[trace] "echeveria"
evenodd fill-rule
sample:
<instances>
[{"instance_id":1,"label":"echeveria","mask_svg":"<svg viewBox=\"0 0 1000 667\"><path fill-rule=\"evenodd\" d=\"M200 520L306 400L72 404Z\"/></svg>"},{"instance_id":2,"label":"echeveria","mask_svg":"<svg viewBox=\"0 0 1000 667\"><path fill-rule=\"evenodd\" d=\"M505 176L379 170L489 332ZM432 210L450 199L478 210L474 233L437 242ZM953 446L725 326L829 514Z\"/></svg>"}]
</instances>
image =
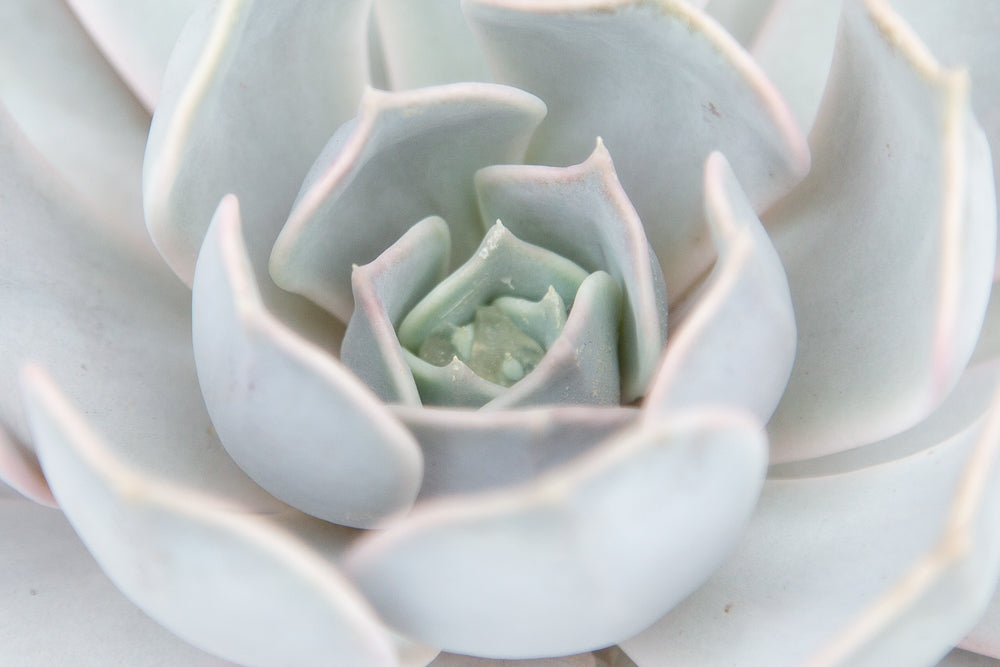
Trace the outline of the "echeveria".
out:
<instances>
[{"instance_id":1,"label":"echeveria","mask_svg":"<svg viewBox=\"0 0 1000 667\"><path fill-rule=\"evenodd\" d=\"M774 0L433 0L132 0L13 0L0 10L0 279L0 454L3 592L0 656L5 664L482 665L513 657L551 665L981 664L1000 658L997 612L1000 413L997 306L989 300L997 261L996 142L1000 140L1000 6L991 0Z\"/></svg>"}]
</instances>

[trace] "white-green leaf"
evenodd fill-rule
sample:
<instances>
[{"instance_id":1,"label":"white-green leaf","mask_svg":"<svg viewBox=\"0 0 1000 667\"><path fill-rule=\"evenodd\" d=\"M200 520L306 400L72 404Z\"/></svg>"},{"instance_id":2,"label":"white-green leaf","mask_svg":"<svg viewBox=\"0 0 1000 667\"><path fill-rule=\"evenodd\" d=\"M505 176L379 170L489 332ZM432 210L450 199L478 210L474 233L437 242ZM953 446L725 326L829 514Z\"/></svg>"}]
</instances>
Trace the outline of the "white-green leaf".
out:
<instances>
[{"instance_id":1,"label":"white-green leaf","mask_svg":"<svg viewBox=\"0 0 1000 667\"><path fill-rule=\"evenodd\" d=\"M225 500L141 475L124 466L42 371L32 366L23 375L25 399L42 465L56 497L77 533L114 584L150 616L183 639L216 655L247 666L280 664L327 665L333 660L339 664L365 666L396 665L396 653L390 637L363 598L327 558L289 530L279 527L280 517L265 516Z\"/></svg>"},{"instance_id":2,"label":"white-green leaf","mask_svg":"<svg viewBox=\"0 0 1000 667\"><path fill-rule=\"evenodd\" d=\"M803 177L810 164L806 142L776 90L745 51L716 22L687 2L651 2L636 0L578 0L532 3L515 0L465 0L464 8L479 35L497 81L514 85L542 98L550 110L532 141L526 160L535 164L562 166L581 163L591 151L595 137L601 137L616 161L616 173L645 227L648 240L659 258L670 300L678 300L714 261L714 249L702 217L701 167L712 150L725 152L756 211L761 210L784 194Z\"/></svg>"},{"instance_id":3,"label":"white-green leaf","mask_svg":"<svg viewBox=\"0 0 1000 667\"><path fill-rule=\"evenodd\" d=\"M787 281L778 255L741 189L724 156L714 152L705 167L705 216L712 230L719 257L709 277L689 299L690 305L679 318L680 323L671 334L663 360L649 389L643 408L660 414L673 408L716 402L744 407L764 422L769 419L784 392L792 366L796 350L795 320Z\"/></svg>"},{"instance_id":4,"label":"white-green leaf","mask_svg":"<svg viewBox=\"0 0 1000 667\"><path fill-rule=\"evenodd\" d=\"M271 256L271 273L281 287L304 295L346 322L353 308L350 286L351 265L370 262L420 220L434 214L448 222L452 245L452 269L465 261L478 245L483 233L476 206L473 176L477 169L493 163L521 162L528 139L546 111L543 103L531 95L505 86L465 83L394 93L369 90L362 101L358 117L341 128L323 150L306 179Z\"/></svg>"},{"instance_id":5,"label":"white-green leaf","mask_svg":"<svg viewBox=\"0 0 1000 667\"><path fill-rule=\"evenodd\" d=\"M763 219L787 272L798 327L798 348L789 386L769 425L773 462L802 459L860 446L904 430L927 416L955 384L970 357L984 316L992 280L996 240L996 211L989 148L969 108L969 82L964 73L942 68L900 19L880 0L847 3L833 72L811 140L815 162L807 179Z\"/></svg>"},{"instance_id":6,"label":"white-green leaf","mask_svg":"<svg viewBox=\"0 0 1000 667\"><path fill-rule=\"evenodd\" d=\"M990 405L956 420L942 414L902 435L916 444L937 443L888 462L815 477L769 480L742 540L729 560L704 586L649 629L622 645L640 667L659 666L664 655L686 664L835 665L933 665L967 634L986 608L1000 574L1000 393L994 380Z\"/></svg>"},{"instance_id":7,"label":"white-green leaf","mask_svg":"<svg viewBox=\"0 0 1000 667\"><path fill-rule=\"evenodd\" d=\"M682 413L618 433L584 456L527 484L492 492L454 496L423 504L404 520L382 531L367 534L347 553L344 565L390 627L448 651L491 657L522 658L576 653L613 644L641 630L699 586L722 561L744 527L758 494L766 461L766 445L757 422L722 409Z\"/></svg>"},{"instance_id":8,"label":"white-green leaf","mask_svg":"<svg viewBox=\"0 0 1000 667\"><path fill-rule=\"evenodd\" d=\"M143 200L148 230L163 258L183 281L190 285L199 249L219 199L230 193L238 195L243 207L248 248L264 299L275 314L312 338L329 344L333 339L324 313L304 300L277 289L268 276L267 265L271 249L312 161L337 127L352 115L367 81L368 0L288 0L225 0L202 4L188 22L168 65L161 95L150 130L143 170Z\"/></svg>"},{"instance_id":9,"label":"white-green leaf","mask_svg":"<svg viewBox=\"0 0 1000 667\"><path fill-rule=\"evenodd\" d=\"M407 511L419 491L423 463L415 440L389 412L384 404L330 353L313 344L274 318L263 306L242 238L239 207L234 197L227 197L220 205L200 255L195 277L193 308L194 353L201 389L215 428L227 452L257 482L275 496L298 509L331 522L366 528L392 515Z\"/></svg>"},{"instance_id":10,"label":"white-green leaf","mask_svg":"<svg viewBox=\"0 0 1000 667\"><path fill-rule=\"evenodd\" d=\"M199 3L208 0L66 0L108 60L135 94L151 112L156 106L169 56L184 25Z\"/></svg>"},{"instance_id":11,"label":"white-green leaf","mask_svg":"<svg viewBox=\"0 0 1000 667\"><path fill-rule=\"evenodd\" d=\"M567 168L507 165L487 167L476 174L476 183L483 220L499 219L520 238L553 251L575 262L588 271L606 271L617 281L624 297L621 349L622 383L625 403L642 396L659 360L666 335L667 310L666 290L657 260L647 242L641 222L618 181L610 155L599 139L593 153L581 164Z\"/></svg>"},{"instance_id":12,"label":"white-green leaf","mask_svg":"<svg viewBox=\"0 0 1000 667\"><path fill-rule=\"evenodd\" d=\"M395 329L413 306L444 278L450 258L450 238L447 225L442 218L429 217L416 224L377 258L366 265L355 267L351 276L355 308L347 327L341 349L341 361L372 389L382 401L420 405L420 398L412 374L402 351Z\"/></svg>"}]
</instances>

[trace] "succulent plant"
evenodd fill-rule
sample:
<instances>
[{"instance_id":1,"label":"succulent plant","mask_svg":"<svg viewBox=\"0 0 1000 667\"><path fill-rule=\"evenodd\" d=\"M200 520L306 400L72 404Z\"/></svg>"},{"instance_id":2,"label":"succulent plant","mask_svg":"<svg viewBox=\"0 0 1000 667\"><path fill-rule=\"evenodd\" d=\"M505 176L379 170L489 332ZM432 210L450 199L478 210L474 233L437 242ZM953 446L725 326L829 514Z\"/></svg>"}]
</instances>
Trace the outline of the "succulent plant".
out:
<instances>
[{"instance_id":1,"label":"succulent plant","mask_svg":"<svg viewBox=\"0 0 1000 667\"><path fill-rule=\"evenodd\" d=\"M174 0L14 0L0 14L0 309L0 365L9 380L0 387L0 504L7 577L0 654L4 664L484 665L507 659L572 666L958 664L1000 657L994 596L999 574L1000 328L991 294L997 263L997 151L1000 134L1000 7L994 2L747 0Z\"/></svg>"}]
</instances>

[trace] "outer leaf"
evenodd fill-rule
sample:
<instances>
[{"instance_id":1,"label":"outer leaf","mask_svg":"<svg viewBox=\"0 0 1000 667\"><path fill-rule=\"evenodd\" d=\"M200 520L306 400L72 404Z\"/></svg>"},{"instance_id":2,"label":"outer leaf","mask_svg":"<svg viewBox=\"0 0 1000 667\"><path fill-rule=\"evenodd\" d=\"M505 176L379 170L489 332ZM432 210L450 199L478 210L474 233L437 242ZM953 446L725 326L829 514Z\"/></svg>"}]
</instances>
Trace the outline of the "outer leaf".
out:
<instances>
[{"instance_id":1,"label":"outer leaf","mask_svg":"<svg viewBox=\"0 0 1000 667\"><path fill-rule=\"evenodd\" d=\"M42 371L31 367L23 376L26 401L45 474L68 518L102 568L123 592L164 626L199 647L244 665L301 664L328 664L333 655L340 664L362 667L396 664L392 642L366 603L332 565L304 542L276 526L272 519L237 509L216 499L135 474L118 462Z\"/></svg>"},{"instance_id":2,"label":"outer leaf","mask_svg":"<svg viewBox=\"0 0 1000 667\"><path fill-rule=\"evenodd\" d=\"M74 191L76 209L94 216L100 227L94 231L114 238L151 262L160 262L141 223L142 208L140 171L149 119L148 113L133 98L61 0L7 0L0 4L0 98L23 132Z\"/></svg>"},{"instance_id":3,"label":"outer leaf","mask_svg":"<svg viewBox=\"0 0 1000 667\"><path fill-rule=\"evenodd\" d=\"M470 493L528 482L555 467L582 456L638 419L639 412L632 408L583 406L551 406L518 410L506 410L485 414L473 411L441 408L414 408L400 406L392 411L417 438L424 456L425 473L419 499L423 500L439 496Z\"/></svg>"},{"instance_id":4,"label":"outer leaf","mask_svg":"<svg viewBox=\"0 0 1000 667\"><path fill-rule=\"evenodd\" d=\"M667 315L666 293L658 263L646 240L641 222L618 181L611 158L599 139L595 150L583 164L565 168L526 166L494 166L485 168L475 174L483 220L499 219L521 239L551 250L575 262L588 271L605 271L615 278L624 295L621 359L624 401L629 402L642 395L653 373L665 340Z\"/></svg>"},{"instance_id":5,"label":"outer leaf","mask_svg":"<svg viewBox=\"0 0 1000 667\"><path fill-rule=\"evenodd\" d=\"M762 477L767 450L755 423L729 411L702 411L618 434L589 454L526 485L491 493L455 497L422 505L405 520L383 531L367 534L347 555L345 565L387 622L407 634L451 651L491 657L532 657L573 653L611 644L648 625L654 618L691 592L716 567L737 536L754 503Z\"/></svg>"},{"instance_id":6,"label":"outer leaf","mask_svg":"<svg viewBox=\"0 0 1000 667\"><path fill-rule=\"evenodd\" d=\"M0 236L0 311L5 315L0 332L0 376L13 379L24 362L30 359L47 366L100 429L131 436L115 444L117 456L135 468L165 480L198 489L209 489L264 512L274 510L276 502L238 469L219 444L199 393L191 355L189 294L162 265L149 265L103 235L91 217L81 213L72 195L15 128L10 118L0 112ZM14 438L30 447L30 438L14 383L0 383L0 420Z\"/></svg>"},{"instance_id":7,"label":"outer leaf","mask_svg":"<svg viewBox=\"0 0 1000 667\"><path fill-rule=\"evenodd\" d=\"M795 355L795 320L787 282L779 257L741 189L725 158L718 152L710 156L705 169L705 214L715 237L719 259L705 283L691 298L692 305L671 337L661 365L648 391L644 408L658 414L675 407L716 402L744 407L764 422L769 419L784 392Z\"/></svg>"},{"instance_id":8,"label":"outer leaf","mask_svg":"<svg viewBox=\"0 0 1000 667\"><path fill-rule=\"evenodd\" d=\"M170 53L184 24L201 0L66 0L108 59L149 111L155 108Z\"/></svg>"},{"instance_id":9,"label":"outer leaf","mask_svg":"<svg viewBox=\"0 0 1000 667\"><path fill-rule=\"evenodd\" d=\"M764 220L787 270L798 328L798 349L788 389L768 428L772 436L772 461L779 462L817 456L875 441L903 430L926 417L956 383L971 354L986 306L993 270L996 239L996 213L988 147L968 108L968 77L940 67L910 31L881 0L846 5L838 52L819 122L811 135L817 163L805 182Z\"/></svg>"},{"instance_id":10,"label":"outer leaf","mask_svg":"<svg viewBox=\"0 0 1000 667\"><path fill-rule=\"evenodd\" d=\"M246 213L247 241L257 278L269 306L313 337L329 341L328 327L318 309L275 288L266 275L270 250L311 162L334 130L352 114L367 79L367 0L291 0L283 3L266 0L223 0L202 5L187 25L165 75L162 95L150 130L143 175L146 223L159 251L177 275L190 285L200 245L218 201L229 192L238 195Z\"/></svg>"},{"instance_id":11,"label":"outer leaf","mask_svg":"<svg viewBox=\"0 0 1000 667\"><path fill-rule=\"evenodd\" d=\"M697 168L714 149L726 153L755 208L760 210L787 192L807 172L809 160L805 141L778 94L746 52L717 23L685 2L670 0L548 0L536 3L519 0L464 0L465 11L481 38L497 79L536 94L546 102L550 112L533 139L527 158L531 163L568 166L583 161L597 136L602 137L616 160L616 172L645 226L647 236L661 263L669 297L678 300L714 261L713 247L701 216L701 177Z\"/></svg>"},{"instance_id":12,"label":"outer leaf","mask_svg":"<svg viewBox=\"0 0 1000 667\"><path fill-rule=\"evenodd\" d=\"M520 162L529 137L546 111L543 102L521 91L488 84L457 84L401 93L366 92L358 118L342 127L326 146L307 177L271 257L271 273L283 288L305 295L346 322L351 313L350 271L353 264L371 262L417 221L434 214L448 221L453 251L452 268L466 260L482 238L472 181L474 171L488 164Z\"/></svg>"},{"instance_id":13,"label":"outer leaf","mask_svg":"<svg viewBox=\"0 0 1000 667\"><path fill-rule=\"evenodd\" d=\"M838 19L842 13L843 0L776 0L751 49L752 54L783 95L801 127L807 129L812 127L823 96L835 47Z\"/></svg>"},{"instance_id":14,"label":"outer leaf","mask_svg":"<svg viewBox=\"0 0 1000 667\"><path fill-rule=\"evenodd\" d=\"M435 0L420 2L409 0L375 0L375 12L385 48L386 64L392 88L398 90L465 81L490 81L490 75L486 62L456 0Z\"/></svg>"},{"instance_id":15,"label":"outer leaf","mask_svg":"<svg viewBox=\"0 0 1000 667\"><path fill-rule=\"evenodd\" d=\"M1000 6L992 0L965 0L947 3L918 0L892 0L891 4L927 44L934 55L945 65L968 69L972 83L971 94L972 107L993 149L994 182L1000 190L1000 151L995 149L1000 143L1000 43L995 37L1000 29ZM821 99L834 49L837 20L843 0L779 0L752 51L787 100L803 128L811 126Z\"/></svg>"},{"instance_id":16,"label":"outer leaf","mask_svg":"<svg viewBox=\"0 0 1000 667\"><path fill-rule=\"evenodd\" d=\"M752 44L771 8L782 0L707 0L706 11L722 24L741 44L747 45Z\"/></svg>"},{"instance_id":17,"label":"outer leaf","mask_svg":"<svg viewBox=\"0 0 1000 667\"><path fill-rule=\"evenodd\" d=\"M897 665L932 665L953 647L981 616L1000 575L1000 485L1000 392L994 383L990 408L952 426L936 445L901 459L840 474L791 480L768 480L748 531L732 557L707 584L651 628L622 645L640 667L662 664L664 654L681 663L714 664ZM907 435L917 442L925 442L928 435L922 423ZM926 426L933 432L943 419L932 419Z\"/></svg>"},{"instance_id":18,"label":"outer leaf","mask_svg":"<svg viewBox=\"0 0 1000 667\"><path fill-rule=\"evenodd\" d=\"M239 207L234 197L227 197L220 205L201 254L195 278L193 309L194 348L199 380L212 421L228 453L254 479L275 496L301 510L330 522L365 528L390 515L408 510L420 487L422 457L411 435L396 421L379 400L330 354L310 343L269 315L261 302L240 232Z\"/></svg>"},{"instance_id":19,"label":"outer leaf","mask_svg":"<svg viewBox=\"0 0 1000 667\"><path fill-rule=\"evenodd\" d=\"M961 380L937 409L916 427L882 440L860 447L820 457L770 465L768 476L773 479L811 477L839 474L887 463L928 449L946 439L972 422L988 408L992 390L1000 379L1000 361L975 365L963 373Z\"/></svg>"},{"instance_id":20,"label":"outer leaf","mask_svg":"<svg viewBox=\"0 0 1000 667\"><path fill-rule=\"evenodd\" d=\"M971 82L971 104L977 119L981 125L991 146L994 182L1000 198L1000 40L995 38L1000 32L1000 4L989 0L967 0L946 5L916 0L892 0L891 4L907 21L926 43L935 56L945 65L968 69ZM994 276L1000 279L1000 262Z\"/></svg>"},{"instance_id":21,"label":"outer leaf","mask_svg":"<svg viewBox=\"0 0 1000 667\"><path fill-rule=\"evenodd\" d=\"M6 498L0 489L0 571L4 572L0 580L0 659L4 664L25 667L124 665L132 667L161 667L166 664L181 664L193 667L236 667L205 654L179 640L142 613L116 589L101 571L61 513L40 507L22 499Z\"/></svg>"}]
</instances>

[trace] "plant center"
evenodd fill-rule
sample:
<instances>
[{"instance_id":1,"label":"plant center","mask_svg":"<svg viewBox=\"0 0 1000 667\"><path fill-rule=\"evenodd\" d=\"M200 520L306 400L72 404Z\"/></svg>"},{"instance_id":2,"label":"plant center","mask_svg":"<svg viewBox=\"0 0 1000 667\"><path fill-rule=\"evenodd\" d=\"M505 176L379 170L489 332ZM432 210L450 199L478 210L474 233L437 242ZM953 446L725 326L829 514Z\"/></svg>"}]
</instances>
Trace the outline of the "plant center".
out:
<instances>
[{"instance_id":1,"label":"plant center","mask_svg":"<svg viewBox=\"0 0 1000 667\"><path fill-rule=\"evenodd\" d=\"M509 387L530 372L541 360L549 346L559 334L566 320L566 306L551 285L545 296L539 301L506 296L494 299L491 303L477 306L472 320L460 327L445 321L432 329L419 347L418 357L435 366L448 366L456 356L480 377L505 387Z\"/></svg>"},{"instance_id":2,"label":"plant center","mask_svg":"<svg viewBox=\"0 0 1000 667\"><path fill-rule=\"evenodd\" d=\"M519 240L498 221L485 235L477 251L463 264L419 300L397 326L397 336L424 404L481 407L524 378L541 364L547 352L561 336L578 290L589 274L574 262L544 248Z\"/></svg>"}]
</instances>

